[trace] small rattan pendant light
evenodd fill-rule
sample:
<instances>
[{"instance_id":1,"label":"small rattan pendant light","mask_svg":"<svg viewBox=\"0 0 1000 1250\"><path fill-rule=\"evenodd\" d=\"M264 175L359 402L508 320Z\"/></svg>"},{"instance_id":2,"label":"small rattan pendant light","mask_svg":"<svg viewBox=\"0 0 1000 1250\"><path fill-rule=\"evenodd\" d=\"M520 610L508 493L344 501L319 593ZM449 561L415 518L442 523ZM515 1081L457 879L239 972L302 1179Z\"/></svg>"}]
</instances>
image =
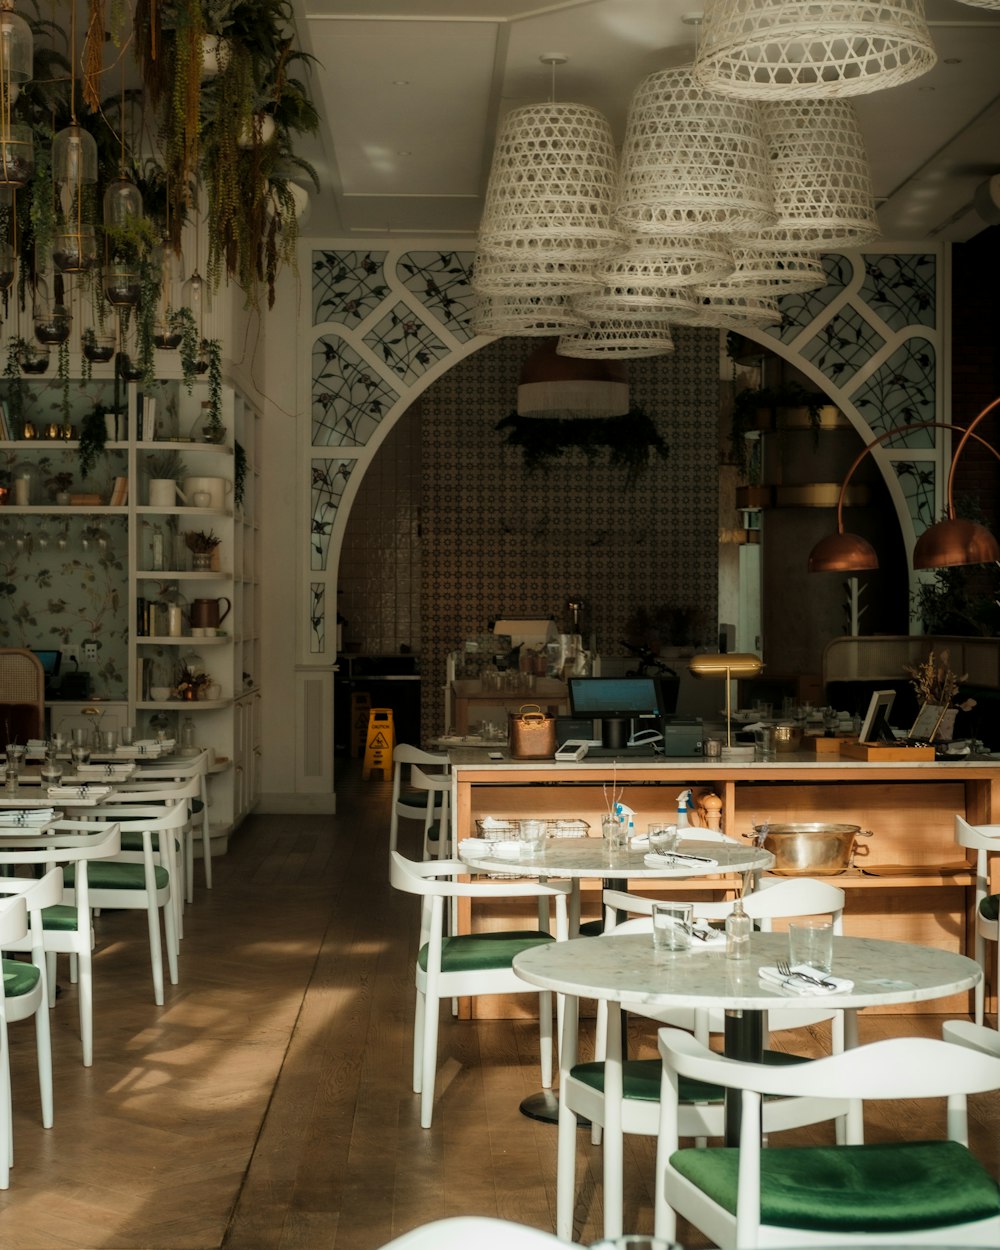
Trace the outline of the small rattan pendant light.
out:
<instances>
[{"instance_id":1,"label":"small rattan pendant light","mask_svg":"<svg viewBox=\"0 0 1000 1250\"><path fill-rule=\"evenodd\" d=\"M777 296L820 289L826 284L826 273L818 256L790 252L778 254L757 249L736 247L734 251L735 267L733 273L716 282L701 284L695 288L698 294L709 297Z\"/></svg>"},{"instance_id":2,"label":"small rattan pendant light","mask_svg":"<svg viewBox=\"0 0 1000 1250\"><path fill-rule=\"evenodd\" d=\"M575 334L560 336L556 350L559 355L579 359L620 359L653 357L674 353L675 347L667 322L651 319L632 319L610 318L590 326L587 330Z\"/></svg>"},{"instance_id":3,"label":"small rattan pendant light","mask_svg":"<svg viewBox=\"0 0 1000 1250\"><path fill-rule=\"evenodd\" d=\"M749 99L824 98L865 94L903 84L931 69L937 57L925 19L923 0L706 0L694 72L698 83L721 94Z\"/></svg>"},{"instance_id":4,"label":"small rattan pendant light","mask_svg":"<svg viewBox=\"0 0 1000 1250\"><path fill-rule=\"evenodd\" d=\"M705 234L689 236L635 236L624 251L598 264L594 271L595 277L609 287L640 289L652 292L674 289L722 279L732 272L735 264L729 242L725 236Z\"/></svg>"},{"instance_id":5,"label":"small rattan pendant light","mask_svg":"<svg viewBox=\"0 0 1000 1250\"><path fill-rule=\"evenodd\" d=\"M473 333L500 337L504 336L549 337L586 327L586 318L574 310L564 296L554 295L481 295L471 319Z\"/></svg>"}]
</instances>

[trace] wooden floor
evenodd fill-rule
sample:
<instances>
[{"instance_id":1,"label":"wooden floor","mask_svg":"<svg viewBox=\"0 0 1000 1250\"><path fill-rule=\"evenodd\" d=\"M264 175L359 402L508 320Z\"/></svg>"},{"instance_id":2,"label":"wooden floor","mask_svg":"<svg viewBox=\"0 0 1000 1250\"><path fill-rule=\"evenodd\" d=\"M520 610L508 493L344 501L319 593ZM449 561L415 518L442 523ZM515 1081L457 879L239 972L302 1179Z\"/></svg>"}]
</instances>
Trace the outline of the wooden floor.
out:
<instances>
[{"instance_id":1,"label":"wooden floor","mask_svg":"<svg viewBox=\"0 0 1000 1250\"><path fill-rule=\"evenodd\" d=\"M518 1101L538 1086L535 1034L528 1023L443 1021L435 1126L423 1132L410 1082L416 902L387 887L387 784L348 777L339 788L337 817L252 817L215 865L216 887L187 909L179 987L168 987L165 1007L153 1006L143 917L136 913L110 913L98 918L95 1065L88 1071L80 1064L75 992L60 969L62 991L54 1013L57 1123L48 1132L40 1127L31 1024L12 1026L16 1160L9 1191L0 1195L0 1243L4 1250L216 1250L372 1250L413 1226L451 1214L495 1215L551 1230L554 1223L555 1129L520 1116ZM650 1231L653 1142L629 1139L625 1218L630 1231ZM586 1245L601 1236L600 1155L581 1131L576 1240ZM1000 1170L1000 1099L999 1095L972 1101L973 1145L995 1171ZM939 1034L940 1017L878 1017L863 1021L863 1040L903 1030ZM915 1106L871 1126L873 1139L924 1124L924 1112ZM706 1244L692 1229L680 1229L687 1246ZM815 1049L823 1039L804 1035L795 1046Z\"/></svg>"}]
</instances>

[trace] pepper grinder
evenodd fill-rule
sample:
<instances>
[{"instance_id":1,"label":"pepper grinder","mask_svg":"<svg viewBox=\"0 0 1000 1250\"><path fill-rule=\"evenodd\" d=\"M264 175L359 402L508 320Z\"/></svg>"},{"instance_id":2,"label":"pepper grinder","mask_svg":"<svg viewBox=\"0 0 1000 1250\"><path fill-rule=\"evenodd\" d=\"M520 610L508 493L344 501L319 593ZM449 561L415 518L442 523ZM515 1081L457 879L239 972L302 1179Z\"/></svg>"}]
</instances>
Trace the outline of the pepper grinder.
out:
<instances>
[{"instance_id":1,"label":"pepper grinder","mask_svg":"<svg viewBox=\"0 0 1000 1250\"><path fill-rule=\"evenodd\" d=\"M718 795L711 793L704 796L701 801L705 822L708 829L721 832L722 818L721 812L722 802Z\"/></svg>"}]
</instances>

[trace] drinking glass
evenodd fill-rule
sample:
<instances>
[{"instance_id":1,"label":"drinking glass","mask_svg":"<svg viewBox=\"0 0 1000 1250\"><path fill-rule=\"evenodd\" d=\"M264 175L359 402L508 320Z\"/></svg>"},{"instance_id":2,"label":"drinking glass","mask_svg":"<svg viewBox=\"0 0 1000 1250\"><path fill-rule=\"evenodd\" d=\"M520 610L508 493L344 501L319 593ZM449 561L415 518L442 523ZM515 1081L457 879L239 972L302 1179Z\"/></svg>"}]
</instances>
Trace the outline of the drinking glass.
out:
<instances>
[{"instance_id":1,"label":"drinking glass","mask_svg":"<svg viewBox=\"0 0 1000 1250\"><path fill-rule=\"evenodd\" d=\"M775 760L776 741L775 730L773 726L762 726L754 730L755 750L755 760L760 761Z\"/></svg>"},{"instance_id":2,"label":"drinking glass","mask_svg":"<svg viewBox=\"0 0 1000 1250\"><path fill-rule=\"evenodd\" d=\"M648 823L647 830L650 850L660 853L670 852L677 848L679 838L677 826L660 821Z\"/></svg>"},{"instance_id":3,"label":"drinking glass","mask_svg":"<svg viewBox=\"0 0 1000 1250\"><path fill-rule=\"evenodd\" d=\"M71 759L75 767L89 762L91 754L90 746L80 743L74 742L70 752Z\"/></svg>"},{"instance_id":4,"label":"drinking glass","mask_svg":"<svg viewBox=\"0 0 1000 1250\"><path fill-rule=\"evenodd\" d=\"M790 922L788 930L789 940L789 963L794 968L800 965L809 966L823 973L830 973L832 965L833 922L814 919L803 919Z\"/></svg>"},{"instance_id":5,"label":"drinking glass","mask_svg":"<svg viewBox=\"0 0 1000 1250\"><path fill-rule=\"evenodd\" d=\"M83 746L87 745L90 732L87 728L79 727L74 727L71 731L71 741L74 746Z\"/></svg>"},{"instance_id":6,"label":"drinking glass","mask_svg":"<svg viewBox=\"0 0 1000 1250\"><path fill-rule=\"evenodd\" d=\"M521 819L520 824L520 840L529 857L535 859L543 856L547 832L546 821L539 819Z\"/></svg>"},{"instance_id":7,"label":"drinking glass","mask_svg":"<svg viewBox=\"0 0 1000 1250\"><path fill-rule=\"evenodd\" d=\"M114 729L109 729L101 731L101 748L106 753L114 753L117 747L118 731Z\"/></svg>"},{"instance_id":8,"label":"drinking glass","mask_svg":"<svg viewBox=\"0 0 1000 1250\"><path fill-rule=\"evenodd\" d=\"M134 744L134 726L123 726L119 731L119 739L121 746L130 747Z\"/></svg>"},{"instance_id":9,"label":"drinking glass","mask_svg":"<svg viewBox=\"0 0 1000 1250\"><path fill-rule=\"evenodd\" d=\"M692 903L670 902L658 902L653 904L652 918L653 924L653 944L655 950L677 951L690 949L692 942L693 916L693 907Z\"/></svg>"}]
</instances>

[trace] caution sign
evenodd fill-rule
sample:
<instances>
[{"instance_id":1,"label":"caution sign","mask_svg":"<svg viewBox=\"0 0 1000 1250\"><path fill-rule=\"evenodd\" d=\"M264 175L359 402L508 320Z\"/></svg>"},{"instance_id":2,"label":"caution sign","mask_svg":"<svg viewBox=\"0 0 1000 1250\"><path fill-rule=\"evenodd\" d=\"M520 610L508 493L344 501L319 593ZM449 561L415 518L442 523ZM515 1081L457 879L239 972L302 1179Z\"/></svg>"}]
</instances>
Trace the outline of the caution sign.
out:
<instances>
[{"instance_id":1,"label":"caution sign","mask_svg":"<svg viewBox=\"0 0 1000 1250\"><path fill-rule=\"evenodd\" d=\"M388 780L391 774L393 750L395 745L393 715L392 709L384 708L372 708L369 713L362 779L367 780L371 778L373 772L379 772L382 780Z\"/></svg>"},{"instance_id":2,"label":"caution sign","mask_svg":"<svg viewBox=\"0 0 1000 1250\"><path fill-rule=\"evenodd\" d=\"M371 698L369 692L358 692L351 695L351 758L357 758L361 756L366 744L369 717L371 709Z\"/></svg>"}]
</instances>

